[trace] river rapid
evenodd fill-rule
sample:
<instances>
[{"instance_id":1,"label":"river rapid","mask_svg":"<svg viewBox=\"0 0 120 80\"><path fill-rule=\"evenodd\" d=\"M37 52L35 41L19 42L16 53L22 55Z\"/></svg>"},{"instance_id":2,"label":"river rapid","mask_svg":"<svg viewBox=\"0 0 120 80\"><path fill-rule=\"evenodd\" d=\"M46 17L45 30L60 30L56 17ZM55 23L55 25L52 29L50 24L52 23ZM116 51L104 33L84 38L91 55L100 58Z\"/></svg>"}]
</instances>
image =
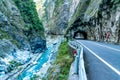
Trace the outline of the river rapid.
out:
<instances>
[{"instance_id":1,"label":"river rapid","mask_svg":"<svg viewBox=\"0 0 120 80\"><path fill-rule=\"evenodd\" d=\"M51 65L51 64L54 60L56 56L58 49L58 48L60 44L63 40L63 37L61 36L52 36L48 35L46 41L47 39L47 48L44 52L40 54L36 60L34 61L32 66L28 66L18 77L17 80L29 80L35 76L40 76L38 77L42 79L45 75L46 73L47 75L47 71L48 69Z\"/></svg>"}]
</instances>

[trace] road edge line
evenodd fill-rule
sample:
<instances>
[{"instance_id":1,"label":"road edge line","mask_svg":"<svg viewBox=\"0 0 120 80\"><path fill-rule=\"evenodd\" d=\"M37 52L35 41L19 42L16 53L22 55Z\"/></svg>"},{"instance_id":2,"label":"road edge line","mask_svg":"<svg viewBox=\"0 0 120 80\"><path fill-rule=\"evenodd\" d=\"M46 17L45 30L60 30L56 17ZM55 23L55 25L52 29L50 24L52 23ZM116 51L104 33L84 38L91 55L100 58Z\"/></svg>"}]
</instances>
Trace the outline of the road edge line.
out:
<instances>
[{"instance_id":1,"label":"road edge line","mask_svg":"<svg viewBox=\"0 0 120 80\"><path fill-rule=\"evenodd\" d=\"M120 71L118 70L108 63L103 59L96 54L94 53L96 52L94 52L83 44L83 43L76 41L79 43L89 51L101 61L105 64L116 73L120 76Z\"/></svg>"}]
</instances>

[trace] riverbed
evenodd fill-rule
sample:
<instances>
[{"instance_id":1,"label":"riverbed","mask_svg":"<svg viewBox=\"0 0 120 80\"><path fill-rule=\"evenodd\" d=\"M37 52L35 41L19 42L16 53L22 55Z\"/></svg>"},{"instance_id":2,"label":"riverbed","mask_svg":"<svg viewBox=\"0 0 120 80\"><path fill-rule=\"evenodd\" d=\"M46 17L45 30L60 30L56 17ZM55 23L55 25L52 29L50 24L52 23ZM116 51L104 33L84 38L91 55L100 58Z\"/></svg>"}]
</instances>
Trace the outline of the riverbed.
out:
<instances>
[{"instance_id":1,"label":"riverbed","mask_svg":"<svg viewBox=\"0 0 120 80\"><path fill-rule=\"evenodd\" d=\"M35 60L37 61L34 61L32 66L28 66L18 77L17 80L29 80L35 76L39 76L39 80L40 80L40 77L42 79L45 75L46 74L48 69L51 65L51 64L54 60L57 53L58 48L62 40L62 37L59 36L55 38L48 37L50 38L47 38L47 49Z\"/></svg>"}]
</instances>

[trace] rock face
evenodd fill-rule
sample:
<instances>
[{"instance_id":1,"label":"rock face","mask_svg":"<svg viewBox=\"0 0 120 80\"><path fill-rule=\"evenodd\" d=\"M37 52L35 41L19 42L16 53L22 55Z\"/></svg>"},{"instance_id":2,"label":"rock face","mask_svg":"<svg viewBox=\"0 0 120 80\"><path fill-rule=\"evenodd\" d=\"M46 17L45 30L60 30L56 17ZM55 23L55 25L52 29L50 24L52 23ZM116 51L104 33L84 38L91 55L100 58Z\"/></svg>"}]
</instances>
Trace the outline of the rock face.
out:
<instances>
[{"instance_id":1,"label":"rock face","mask_svg":"<svg viewBox=\"0 0 120 80\"><path fill-rule=\"evenodd\" d=\"M45 7L45 20L48 21L44 24L47 24L46 27L49 27L49 33L55 34L62 32L63 34L66 28L67 28L68 31L66 32L68 33L72 32L71 28L72 30L73 28L73 32L78 31L76 30L81 30L86 32L88 36L86 37L91 40L104 41L115 43L120 43L120 0L85 0L53 0L55 1L50 0L46 0Z\"/></svg>"},{"instance_id":2,"label":"rock face","mask_svg":"<svg viewBox=\"0 0 120 80\"><path fill-rule=\"evenodd\" d=\"M31 48L31 51L34 53L39 53L45 49L46 47L46 40L43 39L38 33L34 32L33 33L35 34L31 34L30 40L29 40Z\"/></svg>"},{"instance_id":3,"label":"rock face","mask_svg":"<svg viewBox=\"0 0 120 80\"><path fill-rule=\"evenodd\" d=\"M45 45L45 39L43 34L39 35L41 34L39 33L33 29L31 30L27 30L25 26L26 24L23 20L19 10L15 5L15 3L11 0L1 0L0 3L1 7L0 8L0 37L1 41L3 39L9 40L12 43L17 47L20 49L27 50L31 50L31 47L35 47L38 46L39 43L40 44L39 47L37 48L42 47L42 43L43 43L44 47ZM37 41L34 39L38 38ZM34 44L34 46L30 46L32 45ZM42 42L41 45L40 42ZM38 44L36 43L38 42Z\"/></svg>"},{"instance_id":4,"label":"rock face","mask_svg":"<svg viewBox=\"0 0 120 80\"><path fill-rule=\"evenodd\" d=\"M52 34L63 34L65 29L66 29L68 25L69 13L70 4L68 0L53 0L55 1L51 0L46 0L45 5L46 9L45 7L45 17L44 17L46 22L44 23L47 23L46 27L49 27L49 33Z\"/></svg>"},{"instance_id":5,"label":"rock face","mask_svg":"<svg viewBox=\"0 0 120 80\"><path fill-rule=\"evenodd\" d=\"M88 39L93 40L101 41L105 41L115 43L120 43L120 1L118 0L98 0L100 1L94 0L89 1L91 0L81 0L78 5L78 7L76 7L76 12L74 12L74 14L72 18L71 18L69 22L70 22L70 23L69 27L72 28L77 29L78 31L78 29L86 31ZM77 26L76 24L77 22Z\"/></svg>"},{"instance_id":6,"label":"rock face","mask_svg":"<svg viewBox=\"0 0 120 80\"><path fill-rule=\"evenodd\" d=\"M20 12L19 10L13 1L14 0L0 0L0 75L2 71L6 71L4 70L8 68L2 68L7 65L8 65L9 68L10 61L12 60L16 60L14 61L19 62L22 64L26 63L31 57L32 53L39 53L46 48L46 42L44 36L44 34L40 34L39 30L37 31L33 29L31 30L26 29L26 24L28 24L24 22L23 17L22 17Z\"/></svg>"},{"instance_id":7,"label":"rock face","mask_svg":"<svg viewBox=\"0 0 120 80\"><path fill-rule=\"evenodd\" d=\"M88 14L89 19L88 17L88 22L92 21L91 22L91 26L92 25L95 27L94 30L92 30L94 33L93 37L90 37L94 39L94 40L103 41L107 41L117 43L119 43L120 33L119 34L120 26L120 5L119 7L120 3L119 0L118 1L116 0L113 1L107 0L106 1L105 0L101 1L101 3L99 3L98 10L99 11L95 10L94 9L94 14L93 12L89 13L94 15L90 16ZM87 16L86 16L88 12L89 8L88 9L84 17L85 18L87 19Z\"/></svg>"}]
</instances>

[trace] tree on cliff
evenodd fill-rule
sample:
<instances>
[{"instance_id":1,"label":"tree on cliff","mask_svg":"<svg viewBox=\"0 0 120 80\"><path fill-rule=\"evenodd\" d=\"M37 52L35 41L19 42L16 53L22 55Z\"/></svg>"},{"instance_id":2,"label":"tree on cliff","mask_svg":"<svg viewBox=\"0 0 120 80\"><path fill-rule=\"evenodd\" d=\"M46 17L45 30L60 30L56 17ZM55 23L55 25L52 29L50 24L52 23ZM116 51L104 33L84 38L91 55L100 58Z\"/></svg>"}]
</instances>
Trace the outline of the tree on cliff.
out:
<instances>
[{"instance_id":1,"label":"tree on cliff","mask_svg":"<svg viewBox=\"0 0 120 80\"><path fill-rule=\"evenodd\" d=\"M16 5L19 9L24 21L25 22L27 27L30 28L37 30L42 30L43 31L44 30L42 22L38 17L38 15L36 9L35 2L34 4L33 0L12 0L14 1Z\"/></svg>"}]
</instances>

